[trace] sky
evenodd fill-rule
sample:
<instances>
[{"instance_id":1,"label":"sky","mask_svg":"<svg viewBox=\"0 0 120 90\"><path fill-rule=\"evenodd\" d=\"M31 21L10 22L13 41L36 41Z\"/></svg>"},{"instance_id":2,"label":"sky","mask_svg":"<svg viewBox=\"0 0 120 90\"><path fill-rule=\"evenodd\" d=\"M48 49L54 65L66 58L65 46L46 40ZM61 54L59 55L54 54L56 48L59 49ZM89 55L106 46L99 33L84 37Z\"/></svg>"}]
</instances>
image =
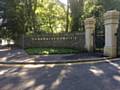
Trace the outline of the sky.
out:
<instances>
[{"instance_id":1,"label":"sky","mask_svg":"<svg viewBox=\"0 0 120 90\"><path fill-rule=\"evenodd\" d=\"M67 5L67 0L59 0L66 5Z\"/></svg>"}]
</instances>

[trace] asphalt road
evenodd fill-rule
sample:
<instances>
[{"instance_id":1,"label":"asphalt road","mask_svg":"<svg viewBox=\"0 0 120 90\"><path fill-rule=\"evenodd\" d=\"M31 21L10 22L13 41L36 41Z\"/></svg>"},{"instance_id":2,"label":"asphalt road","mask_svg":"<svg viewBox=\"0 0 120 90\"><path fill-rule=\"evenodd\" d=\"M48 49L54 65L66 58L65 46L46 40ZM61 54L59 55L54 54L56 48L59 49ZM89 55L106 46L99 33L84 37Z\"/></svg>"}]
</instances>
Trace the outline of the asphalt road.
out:
<instances>
[{"instance_id":1,"label":"asphalt road","mask_svg":"<svg viewBox=\"0 0 120 90\"><path fill-rule=\"evenodd\" d=\"M106 63L88 64L76 64L72 65L68 64L64 65L57 65L59 66L53 65L30 65L14 66L16 65L8 66L0 65L0 90L120 90L120 61L117 61L113 62L109 61Z\"/></svg>"},{"instance_id":2,"label":"asphalt road","mask_svg":"<svg viewBox=\"0 0 120 90\"><path fill-rule=\"evenodd\" d=\"M15 49L5 48L0 48L0 62L57 62L72 61L78 61L85 60L83 61L87 60L91 60L90 61L94 59L98 59L103 58L102 54L100 53L87 53L73 54L69 54L53 55L28 55L23 49L13 48Z\"/></svg>"}]
</instances>

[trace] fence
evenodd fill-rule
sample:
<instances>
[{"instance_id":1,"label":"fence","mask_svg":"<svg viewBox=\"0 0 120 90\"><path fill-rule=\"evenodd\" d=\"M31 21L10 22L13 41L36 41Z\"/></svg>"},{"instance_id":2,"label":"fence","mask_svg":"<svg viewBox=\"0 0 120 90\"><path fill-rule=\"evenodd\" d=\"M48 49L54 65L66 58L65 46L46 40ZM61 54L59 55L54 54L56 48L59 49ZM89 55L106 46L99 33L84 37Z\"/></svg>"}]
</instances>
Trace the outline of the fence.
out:
<instances>
[{"instance_id":1,"label":"fence","mask_svg":"<svg viewBox=\"0 0 120 90\"><path fill-rule=\"evenodd\" d=\"M50 47L53 48L51 47L60 48L71 48L82 49L80 50L84 49L85 43L85 35L84 33L80 33L76 32L78 33L70 33L54 34L48 34L36 35L26 36L22 36L18 39L20 40L17 40L16 44L21 47L27 48L32 47L38 47L42 48L46 47Z\"/></svg>"}]
</instances>

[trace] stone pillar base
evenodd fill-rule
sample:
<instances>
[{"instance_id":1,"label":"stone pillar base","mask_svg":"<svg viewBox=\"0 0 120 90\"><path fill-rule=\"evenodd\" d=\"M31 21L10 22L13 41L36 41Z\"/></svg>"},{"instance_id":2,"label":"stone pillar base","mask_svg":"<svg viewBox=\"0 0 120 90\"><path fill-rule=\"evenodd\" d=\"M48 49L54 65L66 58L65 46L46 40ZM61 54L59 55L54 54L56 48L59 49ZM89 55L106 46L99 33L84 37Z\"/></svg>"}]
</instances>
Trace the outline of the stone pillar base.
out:
<instances>
[{"instance_id":1,"label":"stone pillar base","mask_svg":"<svg viewBox=\"0 0 120 90\"><path fill-rule=\"evenodd\" d=\"M89 52L93 52L94 50L93 46L88 46L90 47L86 47L86 50Z\"/></svg>"},{"instance_id":2,"label":"stone pillar base","mask_svg":"<svg viewBox=\"0 0 120 90\"><path fill-rule=\"evenodd\" d=\"M104 55L106 56L113 57L117 57L117 48L115 47L110 47L106 46L104 49Z\"/></svg>"}]
</instances>

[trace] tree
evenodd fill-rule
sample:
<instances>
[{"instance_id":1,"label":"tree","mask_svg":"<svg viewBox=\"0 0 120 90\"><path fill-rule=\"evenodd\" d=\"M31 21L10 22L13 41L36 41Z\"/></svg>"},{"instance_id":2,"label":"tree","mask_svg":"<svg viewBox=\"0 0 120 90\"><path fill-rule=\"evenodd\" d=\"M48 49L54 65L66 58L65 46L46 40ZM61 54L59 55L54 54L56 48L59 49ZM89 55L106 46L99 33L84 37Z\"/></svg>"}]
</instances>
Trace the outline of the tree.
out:
<instances>
[{"instance_id":1,"label":"tree","mask_svg":"<svg viewBox=\"0 0 120 90\"><path fill-rule=\"evenodd\" d=\"M46 32L53 32L51 33L64 32L65 30L65 26L66 12L64 5L61 5L63 4L58 1L60 0L42 0L44 1L40 1L39 0L38 5L36 12L37 16L40 29L39 31Z\"/></svg>"},{"instance_id":2,"label":"tree","mask_svg":"<svg viewBox=\"0 0 120 90\"><path fill-rule=\"evenodd\" d=\"M83 0L69 0L71 13L72 22L71 23L71 27L72 31L79 31L80 27L81 19L82 21L83 9Z\"/></svg>"},{"instance_id":3,"label":"tree","mask_svg":"<svg viewBox=\"0 0 120 90\"><path fill-rule=\"evenodd\" d=\"M68 21L71 25L71 30L72 32L81 30L83 26L83 22L84 18L94 16L99 21L103 19L103 17L102 17L105 10L116 9L120 10L120 6L119 5L120 1L118 0L109 0L109 3L108 0L68 0L68 8L70 8L70 10L65 7L59 0L0 0L0 9L3 9L4 6L4 9L5 13L4 17L7 18L7 24L6 28L4 28L5 30L2 29L1 32L4 36L12 38L15 38L21 34L31 34L46 33L50 32L51 33L66 32L70 31L68 28L69 28L69 26ZM3 5L3 2L6 2L6 5ZM112 6L110 8L108 5L108 4ZM66 23L65 21L67 21L67 25ZM113 2L113 6L112 4ZM70 12L70 16L69 14Z\"/></svg>"},{"instance_id":4,"label":"tree","mask_svg":"<svg viewBox=\"0 0 120 90\"><path fill-rule=\"evenodd\" d=\"M99 32L104 32L104 24L103 15L105 12L105 10L101 4L98 0L85 0L84 5L84 18L87 18L92 17L96 18L96 31Z\"/></svg>"},{"instance_id":5,"label":"tree","mask_svg":"<svg viewBox=\"0 0 120 90\"><path fill-rule=\"evenodd\" d=\"M111 10L115 9L120 10L120 0L98 0L101 4L101 6L102 4L104 8L107 12L107 10Z\"/></svg>"},{"instance_id":6,"label":"tree","mask_svg":"<svg viewBox=\"0 0 120 90\"><path fill-rule=\"evenodd\" d=\"M98 17L102 16L105 11L104 8L98 0L85 0L84 5L84 17L87 18L85 17L90 17L95 16L93 17Z\"/></svg>"}]
</instances>

